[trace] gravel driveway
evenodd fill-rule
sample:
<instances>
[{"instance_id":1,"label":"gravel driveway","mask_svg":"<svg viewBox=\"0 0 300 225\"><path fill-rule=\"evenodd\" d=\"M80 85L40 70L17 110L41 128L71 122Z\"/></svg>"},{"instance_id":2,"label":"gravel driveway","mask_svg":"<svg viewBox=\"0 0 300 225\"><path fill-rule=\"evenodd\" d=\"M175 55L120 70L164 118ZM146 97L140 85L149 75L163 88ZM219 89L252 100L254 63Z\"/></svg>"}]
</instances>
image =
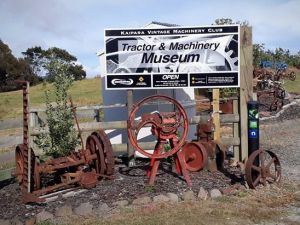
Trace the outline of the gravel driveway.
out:
<instances>
[{"instance_id":1,"label":"gravel driveway","mask_svg":"<svg viewBox=\"0 0 300 225\"><path fill-rule=\"evenodd\" d=\"M282 167L283 179L300 182L300 118L296 119L290 120L285 120L280 122L272 121L265 124L261 124L260 128L261 130L261 147L267 149L272 149L279 157Z\"/></svg>"}]
</instances>

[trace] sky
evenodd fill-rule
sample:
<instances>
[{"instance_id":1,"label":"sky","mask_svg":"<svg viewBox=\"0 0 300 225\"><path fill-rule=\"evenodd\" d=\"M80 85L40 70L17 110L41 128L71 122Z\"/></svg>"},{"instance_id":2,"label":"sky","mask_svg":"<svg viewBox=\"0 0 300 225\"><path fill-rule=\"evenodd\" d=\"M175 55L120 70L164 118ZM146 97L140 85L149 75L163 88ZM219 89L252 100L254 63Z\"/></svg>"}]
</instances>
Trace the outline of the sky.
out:
<instances>
[{"instance_id":1,"label":"sky","mask_svg":"<svg viewBox=\"0 0 300 225\"><path fill-rule=\"evenodd\" d=\"M266 48L273 50L277 47L288 49L293 53L300 52L300 0L251 0L177 0L0 0L0 39L9 46L16 57L22 57L22 52L33 46L39 46L43 48L58 47L66 50L77 57L78 61L83 65L88 77L92 77L100 73L99 60L96 53L104 49L104 29L111 28L140 28L153 21L189 26L211 25L218 18L230 18L234 21L248 21L253 30L253 43L264 43Z\"/></svg>"}]
</instances>

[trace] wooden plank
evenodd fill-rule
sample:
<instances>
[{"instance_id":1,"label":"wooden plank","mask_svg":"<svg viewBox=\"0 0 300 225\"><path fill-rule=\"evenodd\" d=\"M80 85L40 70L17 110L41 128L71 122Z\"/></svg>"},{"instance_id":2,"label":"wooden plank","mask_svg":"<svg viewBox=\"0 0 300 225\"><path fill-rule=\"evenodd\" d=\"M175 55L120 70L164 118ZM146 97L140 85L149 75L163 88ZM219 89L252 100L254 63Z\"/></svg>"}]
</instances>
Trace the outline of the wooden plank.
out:
<instances>
[{"instance_id":1,"label":"wooden plank","mask_svg":"<svg viewBox=\"0 0 300 225\"><path fill-rule=\"evenodd\" d=\"M238 138L221 138L221 143L226 146L235 146L240 144L240 139ZM113 151L116 153L119 152L126 152L127 150L127 144L112 144ZM156 142L139 142L138 144L142 149L149 150L153 150L155 146Z\"/></svg>"},{"instance_id":2,"label":"wooden plank","mask_svg":"<svg viewBox=\"0 0 300 225\"><path fill-rule=\"evenodd\" d=\"M5 181L3 180L11 179L12 177L12 172L16 169L14 168L8 168L10 169L0 170L0 181Z\"/></svg>"},{"instance_id":3,"label":"wooden plank","mask_svg":"<svg viewBox=\"0 0 300 225\"><path fill-rule=\"evenodd\" d=\"M239 133L240 129L239 126L239 122L235 122L234 124L233 122L233 137L235 138L239 138ZM234 147L233 145L234 159L238 161L239 161L240 155L240 147L239 145L235 145ZM234 114L238 114L239 109L238 108L238 100L233 100L233 112Z\"/></svg>"},{"instance_id":4,"label":"wooden plank","mask_svg":"<svg viewBox=\"0 0 300 225\"><path fill-rule=\"evenodd\" d=\"M84 123L80 124L81 131L84 132L91 132L101 128L102 129L106 130L111 129L127 129L127 121L113 121L111 122L96 122ZM223 123L228 123L239 122L240 118L238 114L221 114L220 117L220 122ZM190 124L193 125L197 124L200 122L207 122L207 120L211 117L208 115L201 116L203 115L199 116L195 116L190 119ZM49 131L41 130L36 128L32 130L31 135L32 136L36 136L39 134L43 133L47 133Z\"/></svg>"},{"instance_id":5,"label":"wooden plank","mask_svg":"<svg viewBox=\"0 0 300 225\"><path fill-rule=\"evenodd\" d=\"M219 97L220 99L219 93L220 93L219 89L213 89L213 114L212 114L214 126L214 140L216 141L220 140L221 135L220 134L220 123L219 102L220 104Z\"/></svg>"},{"instance_id":6,"label":"wooden plank","mask_svg":"<svg viewBox=\"0 0 300 225\"><path fill-rule=\"evenodd\" d=\"M220 123L222 124L226 123L230 123L239 122L240 121L239 114L221 114L220 117ZM203 115L199 116L195 116L190 119L190 125L194 125L199 123L200 122L206 122L212 117L209 115Z\"/></svg>"},{"instance_id":7,"label":"wooden plank","mask_svg":"<svg viewBox=\"0 0 300 225\"><path fill-rule=\"evenodd\" d=\"M252 87L253 79L253 66L252 64L253 60L252 37L252 27L243 26L241 27L240 40L240 94L240 116L241 120L240 125L240 139L241 137L240 161L244 161L248 156L248 125L247 121L248 117L247 110L247 102L253 98L253 85Z\"/></svg>"}]
</instances>

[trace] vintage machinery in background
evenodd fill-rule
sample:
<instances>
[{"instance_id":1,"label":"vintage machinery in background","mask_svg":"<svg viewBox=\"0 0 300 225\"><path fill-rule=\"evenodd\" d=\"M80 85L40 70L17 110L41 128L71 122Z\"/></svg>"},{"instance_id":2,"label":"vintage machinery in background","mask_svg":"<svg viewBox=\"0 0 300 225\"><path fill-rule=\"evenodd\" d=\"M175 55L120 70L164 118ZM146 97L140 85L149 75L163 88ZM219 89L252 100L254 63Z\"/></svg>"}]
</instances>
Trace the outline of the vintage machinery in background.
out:
<instances>
[{"instance_id":1,"label":"vintage machinery in background","mask_svg":"<svg viewBox=\"0 0 300 225\"><path fill-rule=\"evenodd\" d=\"M276 66L276 69L271 67L272 68L256 67L253 71L253 76L255 81L255 87L257 91L257 95L260 106L260 111L276 111L281 109L284 104L284 102L286 95L286 91L283 86L284 80L288 80L295 81L296 79L296 72L287 69L287 65L279 65L280 66ZM270 64L268 67L272 66L271 61Z\"/></svg>"},{"instance_id":2,"label":"vintage machinery in background","mask_svg":"<svg viewBox=\"0 0 300 225\"><path fill-rule=\"evenodd\" d=\"M29 82L20 81L23 86L23 143L18 145L15 152L16 162L16 166L15 175L21 189L23 202L43 202L45 199L39 196L52 192L71 187L75 185L79 185L84 188L92 188L96 186L97 180L104 178L111 178L114 173L114 158L111 143L104 131L100 129L92 133L86 140L86 147L85 149L82 142L82 148L78 151L74 151L68 156L47 160L44 162L39 162L39 159L35 155L33 149L30 148L29 133ZM75 109L72 103L73 110L77 125L78 125L75 112Z\"/></svg>"},{"instance_id":3,"label":"vintage machinery in background","mask_svg":"<svg viewBox=\"0 0 300 225\"><path fill-rule=\"evenodd\" d=\"M143 155L150 158L150 165L148 169L147 175L149 178L149 184L153 185L161 160L171 156L173 157L176 165L176 170L178 174L183 175L188 185L192 185L187 169L183 152L181 148L185 143L188 131L188 125L189 121L183 107L175 99L161 95L153 95L145 98L133 106L128 119L128 136L130 142L135 149ZM141 129L147 126L151 126L151 133L157 140L157 142L153 154L141 148L138 143L138 135ZM159 102L161 104L172 103L174 106L174 110L170 112L161 112L147 113L142 115L140 120L136 120L136 115L140 108L146 104L155 101Z\"/></svg>"}]
</instances>

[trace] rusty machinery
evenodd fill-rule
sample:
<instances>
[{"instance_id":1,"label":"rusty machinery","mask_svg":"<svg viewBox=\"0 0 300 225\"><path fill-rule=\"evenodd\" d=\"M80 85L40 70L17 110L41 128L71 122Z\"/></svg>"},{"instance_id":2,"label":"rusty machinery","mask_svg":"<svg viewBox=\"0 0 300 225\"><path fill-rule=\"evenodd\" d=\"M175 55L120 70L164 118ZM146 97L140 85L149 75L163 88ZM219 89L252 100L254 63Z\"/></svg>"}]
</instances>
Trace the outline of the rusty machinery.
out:
<instances>
[{"instance_id":1,"label":"rusty machinery","mask_svg":"<svg viewBox=\"0 0 300 225\"><path fill-rule=\"evenodd\" d=\"M186 166L189 171L198 171L202 169L207 165L208 169L213 172L217 169L222 170L225 157L226 148L219 142L213 141L213 136L214 126L212 118L205 123L199 123L197 126L197 140L195 141L189 142L184 145L182 150L184 153L187 166ZM277 155L270 150L259 149L252 152L246 162L245 169L245 179L247 183L250 188L254 188L261 184L265 185L268 183L279 183L281 179L281 168L279 159Z\"/></svg>"},{"instance_id":2,"label":"rusty machinery","mask_svg":"<svg viewBox=\"0 0 300 225\"><path fill-rule=\"evenodd\" d=\"M282 83L278 81L267 81L267 84L263 90L258 90L257 93L257 97L261 107L265 107L266 108L270 111L276 111L282 108L284 103L284 100L286 96L286 92L282 85Z\"/></svg>"},{"instance_id":3,"label":"rusty machinery","mask_svg":"<svg viewBox=\"0 0 300 225\"><path fill-rule=\"evenodd\" d=\"M213 135L214 129L213 119L211 118L205 123L198 123L196 132L197 140L187 143L183 146L183 150L188 170L191 171L198 171L202 169L206 166L212 173L218 169L222 169L225 158L225 154L226 148L220 142L213 139Z\"/></svg>"},{"instance_id":4,"label":"rusty machinery","mask_svg":"<svg viewBox=\"0 0 300 225\"><path fill-rule=\"evenodd\" d=\"M95 187L98 179L107 178L112 178L114 171L114 158L111 144L109 139L103 130L100 129L92 133L86 140L86 148L83 148L83 142L82 145L82 149L73 152L67 156L48 160L44 162L38 162L38 158L36 157L32 148L30 148L29 133L29 82L19 81L23 87L23 143L18 145L15 152L16 162L16 166L15 175L21 189L22 197L23 202L41 202L45 201L42 195L77 185L87 188ZM76 124L78 125L75 113ZM72 107L74 112L75 107Z\"/></svg>"},{"instance_id":5,"label":"rusty machinery","mask_svg":"<svg viewBox=\"0 0 300 225\"><path fill-rule=\"evenodd\" d=\"M188 185L191 186L191 181L186 166L184 155L181 149L185 142L188 131L188 119L184 108L175 99L161 95L153 95L142 100L133 106L129 115L128 122L128 133L129 141L136 150L143 155L150 158L150 165L147 172L147 175L149 179L149 184L153 186L158 169L161 160L168 157L173 156L174 158L177 174L183 175ZM138 135L142 128L147 126L151 126L151 133L157 140L153 153L152 153L141 148L138 143ZM171 112L162 112L146 113L142 115L140 120L136 120L136 115L141 108L146 104L149 104L155 101L159 101L163 104L168 103L174 104L174 110Z\"/></svg>"}]
</instances>

